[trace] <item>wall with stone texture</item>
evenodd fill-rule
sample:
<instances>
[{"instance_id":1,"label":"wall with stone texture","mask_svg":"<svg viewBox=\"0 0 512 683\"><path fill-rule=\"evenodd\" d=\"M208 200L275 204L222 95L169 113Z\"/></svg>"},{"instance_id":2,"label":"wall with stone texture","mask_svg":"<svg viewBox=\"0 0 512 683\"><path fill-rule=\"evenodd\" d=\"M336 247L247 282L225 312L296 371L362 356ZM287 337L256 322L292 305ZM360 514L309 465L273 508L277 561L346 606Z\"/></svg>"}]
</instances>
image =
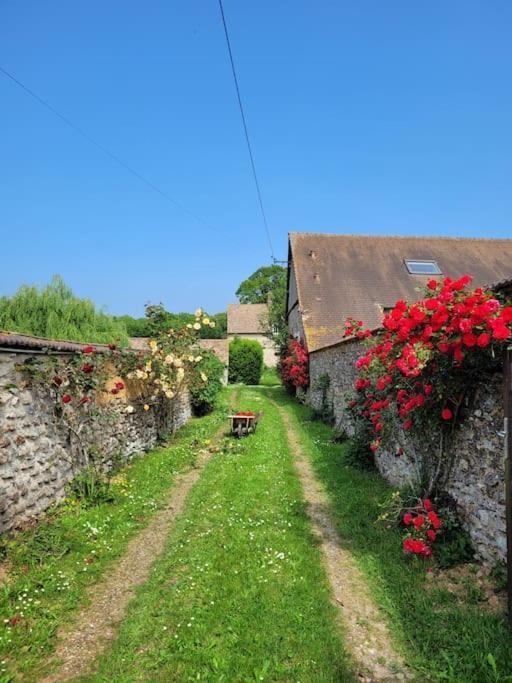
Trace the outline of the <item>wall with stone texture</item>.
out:
<instances>
[{"instance_id":1,"label":"wall with stone texture","mask_svg":"<svg viewBox=\"0 0 512 683\"><path fill-rule=\"evenodd\" d=\"M25 353L0 351L0 532L13 528L38 515L65 496L66 485L86 464L80 459L76 440L63 423L55 417L53 402L41 387L34 386L18 368L31 357ZM114 413L98 417L81 435L85 442L99 446L101 467L108 469L115 459L129 460L134 454L142 452L154 446L160 436L173 431L186 422L190 416L190 405L187 396L183 395L172 401L165 400L145 412L142 406L136 406L133 413L126 413L126 404L119 402Z\"/></svg>"},{"instance_id":2,"label":"wall with stone texture","mask_svg":"<svg viewBox=\"0 0 512 683\"><path fill-rule=\"evenodd\" d=\"M471 537L477 557L489 565L506 559L504 441L501 431L503 427L503 397L501 372L491 377L482 378L471 404L467 407L463 422L457 427L454 446L456 454L456 460L447 491L456 502L460 518ZM354 362L363 351L361 342L351 341L310 354L310 385L306 398L309 405L319 408L322 393L315 389L315 382L322 374L328 374L330 378L328 397L333 407L337 426L346 430L350 434L354 432L345 408L344 393L352 388L356 375ZM397 424L397 440L386 449L380 449L377 458L377 466L382 475L395 486L403 486L413 479L417 470L417 447ZM403 447L405 455L396 456L398 445Z\"/></svg>"}]
</instances>

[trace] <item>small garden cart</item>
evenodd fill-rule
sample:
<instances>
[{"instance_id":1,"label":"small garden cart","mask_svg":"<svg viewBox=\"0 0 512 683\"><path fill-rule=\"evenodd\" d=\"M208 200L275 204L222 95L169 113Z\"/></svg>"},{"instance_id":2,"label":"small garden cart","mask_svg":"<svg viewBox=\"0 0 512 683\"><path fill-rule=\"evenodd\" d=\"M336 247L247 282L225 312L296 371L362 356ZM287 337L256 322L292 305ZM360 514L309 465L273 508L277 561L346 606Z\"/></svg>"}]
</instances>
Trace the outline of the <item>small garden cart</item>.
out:
<instances>
[{"instance_id":1,"label":"small garden cart","mask_svg":"<svg viewBox=\"0 0 512 683\"><path fill-rule=\"evenodd\" d=\"M231 426L231 434L237 437L245 436L256 431L257 425L261 417L262 413L254 413L250 411L241 411L233 415L228 416Z\"/></svg>"}]
</instances>

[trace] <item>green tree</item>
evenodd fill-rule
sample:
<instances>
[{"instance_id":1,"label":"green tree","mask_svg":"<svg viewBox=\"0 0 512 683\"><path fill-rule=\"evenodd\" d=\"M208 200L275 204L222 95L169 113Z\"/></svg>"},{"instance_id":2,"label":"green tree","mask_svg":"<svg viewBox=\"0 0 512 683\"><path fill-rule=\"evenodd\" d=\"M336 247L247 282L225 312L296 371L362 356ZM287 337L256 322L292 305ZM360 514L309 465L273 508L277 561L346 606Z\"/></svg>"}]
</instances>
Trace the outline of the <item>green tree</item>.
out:
<instances>
[{"instance_id":1,"label":"green tree","mask_svg":"<svg viewBox=\"0 0 512 683\"><path fill-rule=\"evenodd\" d=\"M262 266L241 283L236 292L237 297L241 303L246 304L266 303L268 299L268 294L280 288L285 289L286 285L286 268L280 265Z\"/></svg>"},{"instance_id":2,"label":"green tree","mask_svg":"<svg viewBox=\"0 0 512 683\"><path fill-rule=\"evenodd\" d=\"M125 345L129 342L125 324L95 306L91 300L77 298L59 275L55 275L49 285L41 289L26 285L21 286L12 297L0 297L0 329L8 331L28 334L46 338L63 339L81 342L114 343Z\"/></svg>"}]
</instances>

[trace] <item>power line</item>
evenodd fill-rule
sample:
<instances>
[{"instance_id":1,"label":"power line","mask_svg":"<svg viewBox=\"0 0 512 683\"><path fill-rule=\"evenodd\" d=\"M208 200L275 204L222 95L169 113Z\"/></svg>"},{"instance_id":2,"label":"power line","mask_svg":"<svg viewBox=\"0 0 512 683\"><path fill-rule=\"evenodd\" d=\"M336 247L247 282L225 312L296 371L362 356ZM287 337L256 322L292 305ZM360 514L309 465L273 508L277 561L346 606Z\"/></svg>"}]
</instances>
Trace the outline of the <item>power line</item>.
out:
<instances>
[{"instance_id":1,"label":"power line","mask_svg":"<svg viewBox=\"0 0 512 683\"><path fill-rule=\"evenodd\" d=\"M120 166L176 207L210 229L215 230L212 226L169 195L148 179L125 162L103 145L94 139L80 127L75 124L13 75L0 65L0 72L12 81L22 89L29 95L90 143L101 151Z\"/></svg>"},{"instance_id":2,"label":"power line","mask_svg":"<svg viewBox=\"0 0 512 683\"><path fill-rule=\"evenodd\" d=\"M271 255L273 262L275 259L271 236L265 212L257 174L245 116L238 81L228 30L224 12L222 0L218 0L220 9L229 56L236 92L239 107L243 125L253 175L257 193L259 204L269 246Z\"/></svg>"}]
</instances>

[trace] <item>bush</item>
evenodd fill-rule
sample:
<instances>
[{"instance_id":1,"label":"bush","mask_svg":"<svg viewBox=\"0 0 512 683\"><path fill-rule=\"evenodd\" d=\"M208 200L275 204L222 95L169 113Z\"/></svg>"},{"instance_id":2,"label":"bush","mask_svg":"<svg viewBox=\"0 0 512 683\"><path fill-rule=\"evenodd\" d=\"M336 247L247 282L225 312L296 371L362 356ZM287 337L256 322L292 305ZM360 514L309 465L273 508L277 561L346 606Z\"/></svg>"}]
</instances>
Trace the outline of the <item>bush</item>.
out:
<instances>
[{"instance_id":1,"label":"bush","mask_svg":"<svg viewBox=\"0 0 512 683\"><path fill-rule=\"evenodd\" d=\"M222 388L222 379L224 372L224 365L212 351L201 351L202 360L196 366L197 371L206 375L208 379L206 383L193 383L190 389L191 404L193 411L196 416L201 416L210 413L215 406L216 400Z\"/></svg>"},{"instance_id":2,"label":"bush","mask_svg":"<svg viewBox=\"0 0 512 683\"><path fill-rule=\"evenodd\" d=\"M229 349L229 381L232 383L242 383L250 385L255 385L259 384L260 379L263 367L263 350L261 344L254 340L240 338L236 337L230 344Z\"/></svg>"}]
</instances>

